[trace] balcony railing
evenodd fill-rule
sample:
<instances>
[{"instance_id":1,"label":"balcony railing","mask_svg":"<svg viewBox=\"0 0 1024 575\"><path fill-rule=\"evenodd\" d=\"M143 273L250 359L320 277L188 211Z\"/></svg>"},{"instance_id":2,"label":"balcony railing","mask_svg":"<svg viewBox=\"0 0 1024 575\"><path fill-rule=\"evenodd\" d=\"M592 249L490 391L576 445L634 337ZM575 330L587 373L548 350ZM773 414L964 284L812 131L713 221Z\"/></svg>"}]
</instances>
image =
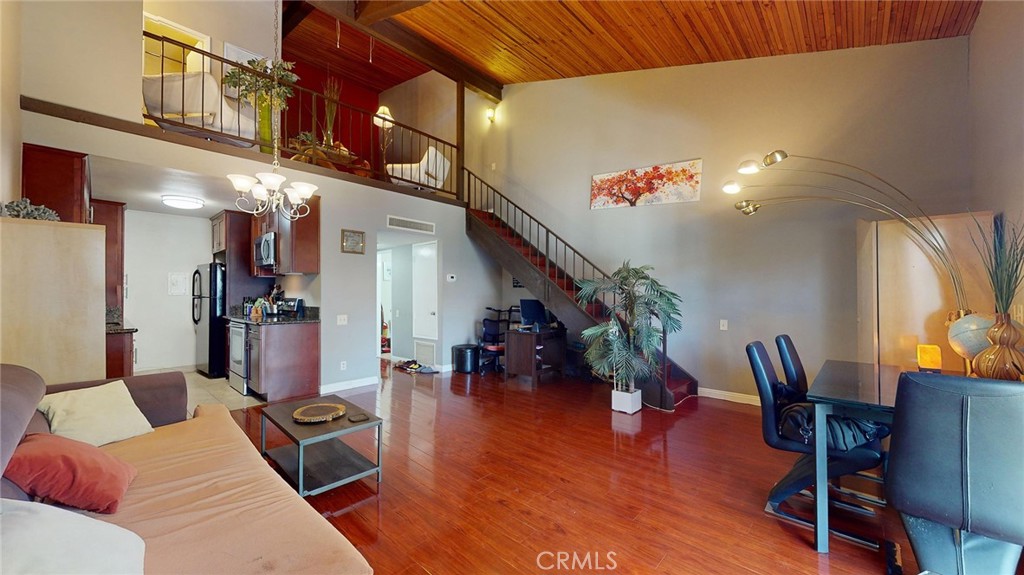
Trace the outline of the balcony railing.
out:
<instances>
[{"instance_id":1,"label":"balcony railing","mask_svg":"<svg viewBox=\"0 0 1024 575\"><path fill-rule=\"evenodd\" d=\"M458 175L453 166L459 151L456 145L406 125L289 82L278 83L290 87L293 94L287 101L287 109L280 113L279 147L282 157L378 180L452 195L456 194ZM236 90L223 84L224 75L234 66L258 78L274 80L269 74L163 36L144 32L147 62L159 62L159 73L143 77L144 117L165 129L244 147L258 147L268 154L272 146L269 125L271 118L265 111L262 115L249 101L239 98ZM335 110L333 122L326 122L329 107Z\"/></svg>"}]
</instances>

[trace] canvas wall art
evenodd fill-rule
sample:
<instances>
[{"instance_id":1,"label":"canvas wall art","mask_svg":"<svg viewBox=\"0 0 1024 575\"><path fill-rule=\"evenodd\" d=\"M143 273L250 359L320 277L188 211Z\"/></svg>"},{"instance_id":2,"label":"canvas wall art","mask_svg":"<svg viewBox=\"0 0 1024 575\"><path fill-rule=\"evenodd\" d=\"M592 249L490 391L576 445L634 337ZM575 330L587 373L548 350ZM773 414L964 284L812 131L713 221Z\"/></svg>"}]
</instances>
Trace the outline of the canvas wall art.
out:
<instances>
[{"instance_id":1,"label":"canvas wall art","mask_svg":"<svg viewBox=\"0 0 1024 575\"><path fill-rule=\"evenodd\" d=\"M696 159L669 164L658 165L593 176L591 191L591 209L598 209L671 203L699 201L700 196L702 159Z\"/></svg>"}]
</instances>

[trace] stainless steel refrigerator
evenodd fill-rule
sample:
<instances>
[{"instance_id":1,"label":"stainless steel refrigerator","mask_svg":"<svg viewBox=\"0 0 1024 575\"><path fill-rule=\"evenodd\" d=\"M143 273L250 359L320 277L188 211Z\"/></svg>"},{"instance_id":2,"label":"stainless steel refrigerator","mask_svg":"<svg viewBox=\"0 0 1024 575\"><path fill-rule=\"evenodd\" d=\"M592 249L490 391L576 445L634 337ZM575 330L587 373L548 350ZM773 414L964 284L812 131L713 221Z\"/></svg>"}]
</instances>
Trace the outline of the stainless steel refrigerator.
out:
<instances>
[{"instance_id":1,"label":"stainless steel refrigerator","mask_svg":"<svg viewBox=\"0 0 1024 575\"><path fill-rule=\"evenodd\" d=\"M192 280L192 317L196 332L196 371L210 378L222 378L226 377L225 286L225 268L223 263L216 262L200 265L194 273Z\"/></svg>"}]
</instances>

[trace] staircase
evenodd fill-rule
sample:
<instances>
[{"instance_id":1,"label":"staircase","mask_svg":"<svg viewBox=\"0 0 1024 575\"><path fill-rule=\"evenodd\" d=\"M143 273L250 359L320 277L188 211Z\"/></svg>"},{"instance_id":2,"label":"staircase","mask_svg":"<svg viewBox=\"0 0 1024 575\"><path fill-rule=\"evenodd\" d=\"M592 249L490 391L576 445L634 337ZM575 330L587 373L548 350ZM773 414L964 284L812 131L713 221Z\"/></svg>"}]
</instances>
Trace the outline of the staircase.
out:
<instances>
[{"instance_id":1,"label":"staircase","mask_svg":"<svg viewBox=\"0 0 1024 575\"><path fill-rule=\"evenodd\" d=\"M580 305L577 301L578 290L575 280L594 279L608 275L549 229L470 171L464 170L467 211L467 235L516 278L555 315L575 339L585 329L606 320L606 305L614 302L606 300ZM644 403L655 408L671 411L686 397L697 393L697 380L662 352L658 358L662 365L663 378L639 383Z\"/></svg>"}]
</instances>

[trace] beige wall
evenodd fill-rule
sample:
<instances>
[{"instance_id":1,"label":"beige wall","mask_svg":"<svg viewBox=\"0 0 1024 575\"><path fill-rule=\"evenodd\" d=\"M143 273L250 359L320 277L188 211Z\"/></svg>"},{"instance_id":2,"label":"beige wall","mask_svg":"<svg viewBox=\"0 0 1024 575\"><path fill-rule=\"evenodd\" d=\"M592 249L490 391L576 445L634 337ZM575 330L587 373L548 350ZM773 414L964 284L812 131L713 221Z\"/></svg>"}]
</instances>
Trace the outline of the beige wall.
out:
<instances>
[{"instance_id":1,"label":"beige wall","mask_svg":"<svg viewBox=\"0 0 1024 575\"><path fill-rule=\"evenodd\" d=\"M396 121L427 133L453 144L456 144L456 82L436 72L431 71L403 83L380 94L379 104L388 106ZM392 163L418 162L422 156L410 157L411 146L402 147L400 137L397 135L387 160ZM417 155L423 153L416 148Z\"/></svg>"},{"instance_id":2,"label":"beige wall","mask_svg":"<svg viewBox=\"0 0 1024 575\"><path fill-rule=\"evenodd\" d=\"M1024 214L1024 111L1024 2L985 2L970 37L970 105L972 129L973 208L1007 212L1010 217L1020 221Z\"/></svg>"},{"instance_id":3,"label":"beige wall","mask_svg":"<svg viewBox=\"0 0 1024 575\"><path fill-rule=\"evenodd\" d=\"M502 125L494 137L505 137L505 156L496 162L505 179L500 188L609 272L629 258L634 264L653 264L657 276L683 297L684 331L669 338L669 355L698 378L702 389L754 394L744 345L786 332L793 336L812 375L826 358L856 359L856 218L873 216L830 203L808 203L767 208L752 218L741 217L731 206L738 198L720 192L723 181L736 178L736 164L776 149L846 161L884 175L936 212L963 212L968 206L969 172L961 168L969 154L967 120L967 38L712 64L507 86L500 113ZM693 158L704 159L701 202L593 211L588 209L591 175ZM719 319L729 319L729 331L719 331Z\"/></svg>"},{"instance_id":4,"label":"beige wall","mask_svg":"<svg viewBox=\"0 0 1024 575\"><path fill-rule=\"evenodd\" d=\"M133 121L141 121L141 84L142 54L141 49L142 3L137 1L85 2L56 2L26 2L22 4L21 50L22 94L35 98Z\"/></svg>"},{"instance_id":5,"label":"beige wall","mask_svg":"<svg viewBox=\"0 0 1024 575\"><path fill-rule=\"evenodd\" d=\"M20 2L0 2L0 202L8 202L20 197L21 135L21 129L19 105L21 80L20 73L20 36L21 6Z\"/></svg>"},{"instance_id":6,"label":"beige wall","mask_svg":"<svg viewBox=\"0 0 1024 575\"><path fill-rule=\"evenodd\" d=\"M198 2L184 1L159 1L143 0L143 10L147 13L161 17L211 37L211 46L207 50L218 55L223 55L223 43L227 42L266 57L277 56L273 51L273 19L277 4L271 0ZM140 20L136 31L141 34L142 25Z\"/></svg>"}]
</instances>

